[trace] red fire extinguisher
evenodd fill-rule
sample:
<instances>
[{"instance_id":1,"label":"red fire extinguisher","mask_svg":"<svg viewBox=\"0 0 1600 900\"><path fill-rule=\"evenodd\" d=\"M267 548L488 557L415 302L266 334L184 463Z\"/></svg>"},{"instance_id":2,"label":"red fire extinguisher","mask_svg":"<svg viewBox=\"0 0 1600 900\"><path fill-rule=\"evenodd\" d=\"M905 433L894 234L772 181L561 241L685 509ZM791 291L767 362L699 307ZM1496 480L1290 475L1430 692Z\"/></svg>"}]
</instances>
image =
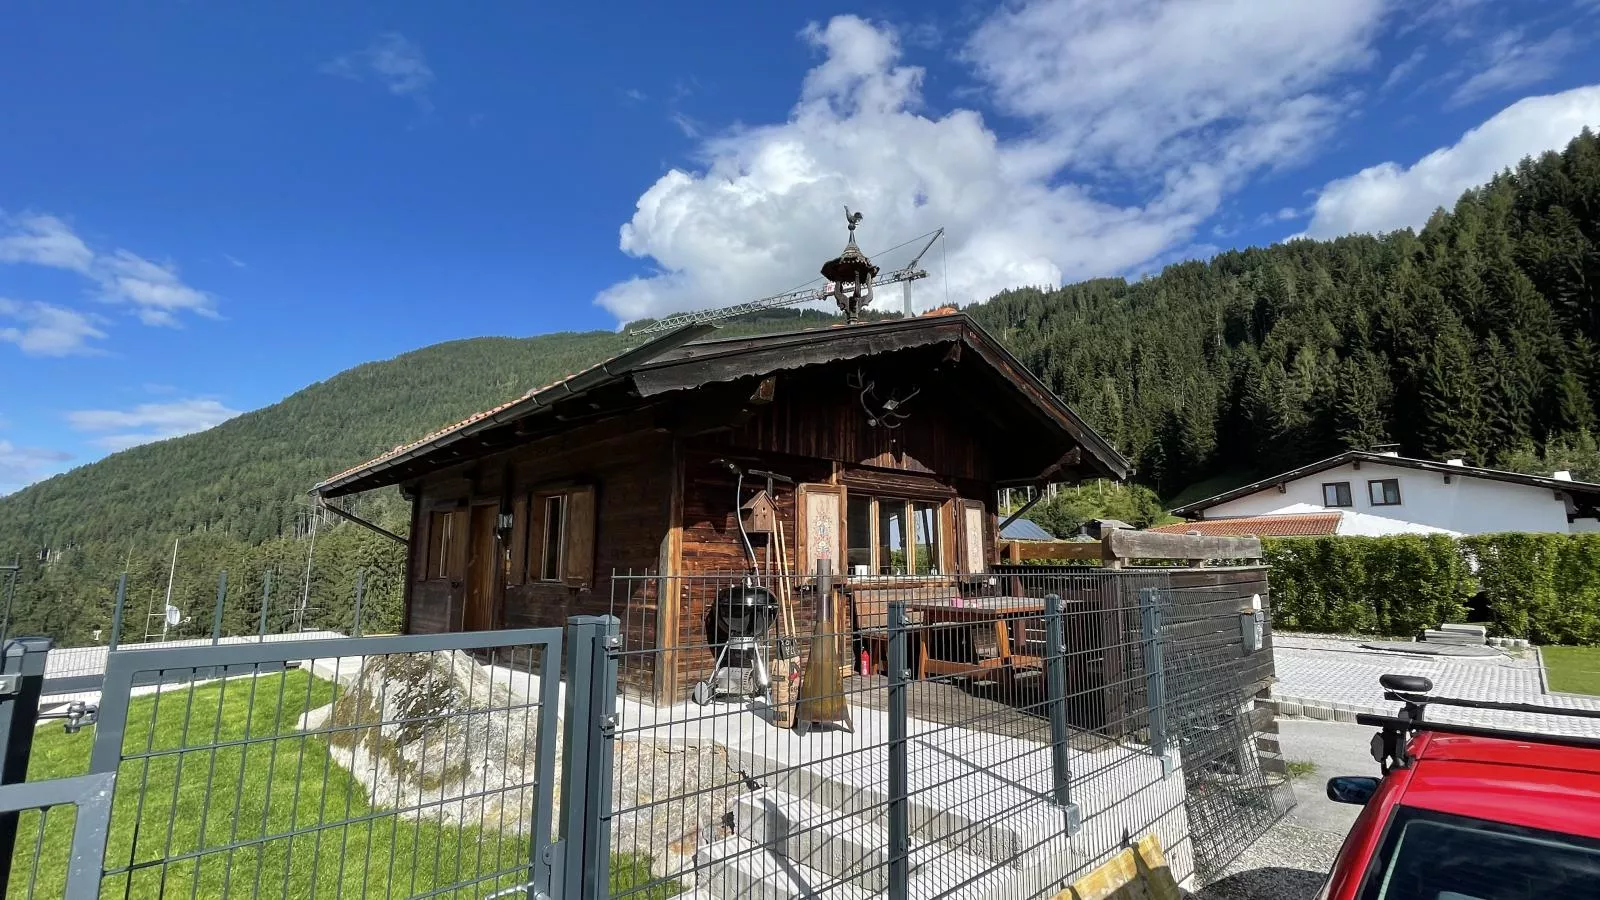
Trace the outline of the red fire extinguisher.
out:
<instances>
[{"instance_id":1,"label":"red fire extinguisher","mask_svg":"<svg viewBox=\"0 0 1600 900\"><path fill-rule=\"evenodd\" d=\"M866 677L871 674L870 656L867 650L863 649L860 653L859 671L861 676Z\"/></svg>"}]
</instances>

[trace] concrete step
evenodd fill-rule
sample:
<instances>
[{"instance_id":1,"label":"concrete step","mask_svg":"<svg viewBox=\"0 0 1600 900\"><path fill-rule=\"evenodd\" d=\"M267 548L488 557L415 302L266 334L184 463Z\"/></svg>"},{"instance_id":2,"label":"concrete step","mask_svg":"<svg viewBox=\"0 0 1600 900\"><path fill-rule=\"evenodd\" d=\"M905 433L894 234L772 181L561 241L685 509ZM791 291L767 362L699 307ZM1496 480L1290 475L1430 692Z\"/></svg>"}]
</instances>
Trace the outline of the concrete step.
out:
<instances>
[{"instance_id":1,"label":"concrete step","mask_svg":"<svg viewBox=\"0 0 1600 900\"><path fill-rule=\"evenodd\" d=\"M701 847L694 856L699 874L695 888L721 900L871 900L875 895L827 874L795 862L775 851L737 836L723 838Z\"/></svg>"},{"instance_id":2,"label":"concrete step","mask_svg":"<svg viewBox=\"0 0 1600 900\"><path fill-rule=\"evenodd\" d=\"M704 897L725 900L880 900L888 896L887 866L875 870L879 887L870 889L784 855L779 849L736 836L721 839L697 851L696 863L699 874L695 890ZM1044 887L1055 887L1055 878L1032 872L1025 873L935 846L926 846L919 866L915 850L908 882L908 897L913 900L1005 900L1038 895Z\"/></svg>"},{"instance_id":3,"label":"concrete step","mask_svg":"<svg viewBox=\"0 0 1600 900\"><path fill-rule=\"evenodd\" d=\"M1487 630L1486 626L1478 624L1444 623L1436 630L1459 633L1474 636L1481 641L1487 639Z\"/></svg>"},{"instance_id":4,"label":"concrete step","mask_svg":"<svg viewBox=\"0 0 1600 900\"><path fill-rule=\"evenodd\" d=\"M740 837L778 852L797 863L849 882L871 893L887 892L889 859L887 826L883 816L860 818L778 791L768 789L739 796L733 807L734 830ZM909 861L911 896L946 896L964 898L1014 896L995 889L1008 883L1014 875L998 863L989 862L942 845L914 842Z\"/></svg>"},{"instance_id":5,"label":"concrete step","mask_svg":"<svg viewBox=\"0 0 1600 900\"><path fill-rule=\"evenodd\" d=\"M1428 629L1423 632L1423 638L1425 642L1451 644L1469 646L1485 644L1487 638L1477 635L1464 633L1456 631L1446 631L1434 629Z\"/></svg>"},{"instance_id":6,"label":"concrete step","mask_svg":"<svg viewBox=\"0 0 1600 900\"><path fill-rule=\"evenodd\" d=\"M1020 868L1034 865L1036 857L1059 855L1067 850L1061 811L1047 801L1050 780L1047 746L1020 754L1008 746L976 746L918 747L911 764L909 816L912 842L943 844L947 849ZM735 769L751 773L764 786L844 814L873 818L880 817L888 803L887 762L880 753L834 757L796 766L749 750L732 749L729 762Z\"/></svg>"},{"instance_id":7,"label":"concrete step","mask_svg":"<svg viewBox=\"0 0 1600 900\"><path fill-rule=\"evenodd\" d=\"M887 828L879 822L859 820L837 810L777 790L765 789L741 795L735 800L732 811L734 829L737 835L751 842L779 852L795 862L849 882L873 893L887 890L888 842Z\"/></svg>"}]
</instances>

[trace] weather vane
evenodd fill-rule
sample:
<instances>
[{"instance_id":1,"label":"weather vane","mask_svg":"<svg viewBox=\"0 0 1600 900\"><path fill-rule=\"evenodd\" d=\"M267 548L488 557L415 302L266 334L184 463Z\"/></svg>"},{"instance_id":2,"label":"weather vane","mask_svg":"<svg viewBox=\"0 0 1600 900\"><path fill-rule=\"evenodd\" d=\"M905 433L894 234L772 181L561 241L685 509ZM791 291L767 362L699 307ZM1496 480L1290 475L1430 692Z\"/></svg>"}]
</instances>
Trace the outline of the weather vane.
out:
<instances>
[{"instance_id":1,"label":"weather vane","mask_svg":"<svg viewBox=\"0 0 1600 900\"><path fill-rule=\"evenodd\" d=\"M860 309L872 301L872 280L879 274L879 269L858 248L855 238L856 227L863 218L862 212L852 212L844 206L848 232L847 245L839 256L824 263L820 270L822 275L832 283L831 292L839 308L845 315L848 324L859 322Z\"/></svg>"}]
</instances>

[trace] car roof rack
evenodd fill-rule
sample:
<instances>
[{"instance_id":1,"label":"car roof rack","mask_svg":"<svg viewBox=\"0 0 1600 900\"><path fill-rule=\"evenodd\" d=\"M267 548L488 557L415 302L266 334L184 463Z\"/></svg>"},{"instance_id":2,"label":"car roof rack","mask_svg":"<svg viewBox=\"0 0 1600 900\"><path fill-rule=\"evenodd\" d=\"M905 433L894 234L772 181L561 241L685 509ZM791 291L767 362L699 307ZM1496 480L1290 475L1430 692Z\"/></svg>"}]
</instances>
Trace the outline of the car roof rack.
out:
<instances>
[{"instance_id":1,"label":"car roof rack","mask_svg":"<svg viewBox=\"0 0 1600 900\"><path fill-rule=\"evenodd\" d=\"M1373 739L1372 754L1386 775L1392 768L1409 766L1412 761L1407 751L1409 736L1420 731L1486 737L1572 747L1600 749L1600 738L1522 731L1484 726L1430 721L1425 719L1426 708L1430 705L1541 714L1584 719L1600 719L1600 710L1573 709L1521 703L1429 696L1434 684L1427 677L1386 674L1379 678L1386 699L1402 703L1403 707L1396 716L1358 714L1356 723L1384 729Z\"/></svg>"}]
</instances>

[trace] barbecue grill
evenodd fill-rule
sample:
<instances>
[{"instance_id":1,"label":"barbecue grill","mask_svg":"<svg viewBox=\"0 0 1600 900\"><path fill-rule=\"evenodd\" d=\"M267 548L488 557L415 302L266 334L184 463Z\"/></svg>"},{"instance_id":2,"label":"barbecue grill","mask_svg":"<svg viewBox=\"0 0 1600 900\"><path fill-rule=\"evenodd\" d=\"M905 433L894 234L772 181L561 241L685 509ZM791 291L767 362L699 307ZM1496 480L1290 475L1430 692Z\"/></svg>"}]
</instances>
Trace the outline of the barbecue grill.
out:
<instances>
[{"instance_id":1,"label":"barbecue grill","mask_svg":"<svg viewBox=\"0 0 1600 900\"><path fill-rule=\"evenodd\" d=\"M777 608L777 601L771 590L746 582L718 590L708 618L707 630L711 643L721 645L711 674L707 680L694 684L691 697L697 704L704 705L721 696L765 695L770 682L762 641L772 626Z\"/></svg>"}]
</instances>

